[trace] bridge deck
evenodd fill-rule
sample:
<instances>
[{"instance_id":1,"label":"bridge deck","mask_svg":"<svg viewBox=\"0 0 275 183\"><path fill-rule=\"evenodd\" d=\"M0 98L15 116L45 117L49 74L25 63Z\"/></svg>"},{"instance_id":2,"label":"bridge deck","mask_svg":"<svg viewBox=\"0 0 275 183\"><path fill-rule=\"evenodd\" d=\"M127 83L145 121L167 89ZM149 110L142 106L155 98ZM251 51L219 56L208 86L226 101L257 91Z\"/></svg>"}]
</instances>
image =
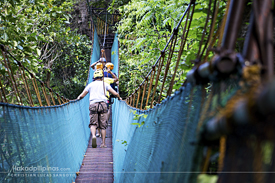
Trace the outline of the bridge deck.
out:
<instances>
[{"instance_id":1,"label":"bridge deck","mask_svg":"<svg viewBox=\"0 0 275 183\"><path fill-rule=\"evenodd\" d=\"M102 141L102 139L98 137L97 138L97 148L92 148L92 141L90 137L90 139L88 147L79 172L80 172L75 181L77 183L112 183L113 181L113 164L112 143L112 131L111 120L110 118L109 125L111 125L107 128L106 133L107 136L106 141L107 148L101 148L99 147Z\"/></svg>"}]
</instances>

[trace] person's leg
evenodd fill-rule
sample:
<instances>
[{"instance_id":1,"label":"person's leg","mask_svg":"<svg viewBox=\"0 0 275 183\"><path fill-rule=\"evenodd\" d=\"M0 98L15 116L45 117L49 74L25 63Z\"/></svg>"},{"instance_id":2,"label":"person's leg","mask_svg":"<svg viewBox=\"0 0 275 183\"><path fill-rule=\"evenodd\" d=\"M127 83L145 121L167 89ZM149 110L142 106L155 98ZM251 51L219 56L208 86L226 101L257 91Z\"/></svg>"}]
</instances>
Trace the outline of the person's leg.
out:
<instances>
[{"instance_id":1,"label":"person's leg","mask_svg":"<svg viewBox=\"0 0 275 183\"><path fill-rule=\"evenodd\" d=\"M106 131L107 130L103 129L101 131L102 141L102 145L101 143L100 147L107 147L105 143Z\"/></svg>"},{"instance_id":2,"label":"person's leg","mask_svg":"<svg viewBox=\"0 0 275 183\"><path fill-rule=\"evenodd\" d=\"M98 124L99 122L99 128L101 129L102 145L101 143L100 147L107 147L105 142L106 136L106 129L108 126L108 120L107 122L108 118L107 107L106 103L103 103L102 106L104 110L101 111L104 112L99 114L99 119Z\"/></svg>"},{"instance_id":3,"label":"person's leg","mask_svg":"<svg viewBox=\"0 0 275 183\"><path fill-rule=\"evenodd\" d=\"M100 128L96 129L98 130L98 134L97 132L96 137L101 137L101 133Z\"/></svg>"},{"instance_id":4,"label":"person's leg","mask_svg":"<svg viewBox=\"0 0 275 183\"><path fill-rule=\"evenodd\" d=\"M92 137L92 147L95 148L97 147L96 138L96 129L98 126L98 114L96 113L97 109L97 104L92 104L89 106L90 114L90 122L89 127L91 131Z\"/></svg>"},{"instance_id":5,"label":"person's leg","mask_svg":"<svg viewBox=\"0 0 275 183\"><path fill-rule=\"evenodd\" d=\"M96 138L96 134L95 136L96 132L96 125L91 125L90 129L91 129L92 138Z\"/></svg>"},{"instance_id":6,"label":"person's leg","mask_svg":"<svg viewBox=\"0 0 275 183\"><path fill-rule=\"evenodd\" d=\"M92 147L95 148L97 147L96 136L96 131L97 125L91 125L90 128L92 136Z\"/></svg>"}]
</instances>

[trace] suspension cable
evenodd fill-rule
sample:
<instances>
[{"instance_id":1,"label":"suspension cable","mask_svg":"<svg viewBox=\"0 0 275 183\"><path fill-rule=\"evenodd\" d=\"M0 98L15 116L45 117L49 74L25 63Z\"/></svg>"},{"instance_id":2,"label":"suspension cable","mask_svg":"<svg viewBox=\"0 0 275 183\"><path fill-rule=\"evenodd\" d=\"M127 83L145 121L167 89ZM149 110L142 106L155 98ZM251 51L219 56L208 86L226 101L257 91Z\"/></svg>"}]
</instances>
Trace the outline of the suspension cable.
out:
<instances>
[{"instance_id":1,"label":"suspension cable","mask_svg":"<svg viewBox=\"0 0 275 183\"><path fill-rule=\"evenodd\" d=\"M105 25L104 36L103 47L104 49L105 43L106 35L107 21L107 7L106 9L106 16Z\"/></svg>"}]
</instances>

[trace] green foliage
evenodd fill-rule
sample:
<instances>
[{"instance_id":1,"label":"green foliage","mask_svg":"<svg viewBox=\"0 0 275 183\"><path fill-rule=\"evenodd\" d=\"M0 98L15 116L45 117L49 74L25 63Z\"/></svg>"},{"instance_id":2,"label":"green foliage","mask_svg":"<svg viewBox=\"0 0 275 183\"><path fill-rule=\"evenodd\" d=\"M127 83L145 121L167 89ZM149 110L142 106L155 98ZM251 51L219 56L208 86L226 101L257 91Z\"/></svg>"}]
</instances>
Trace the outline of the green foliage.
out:
<instances>
[{"instance_id":1,"label":"green foliage","mask_svg":"<svg viewBox=\"0 0 275 183\"><path fill-rule=\"evenodd\" d=\"M40 66L38 65L39 61L39 57L41 54L41 48L39 43L44 42L53 42L55 37L59 37L59 40L67 24L69 19L65 12L69 11L73 3L69 2L51 1L38 0L34 1L22 0L6 0L4 1L0 1L0 11L5 12L0 14L0 34L1 36L0 43L8 47L15 57L22 61L25 66L29 66L31 70L37 71Z\"/></svg>"},{"instance_id":2,"label":"green foliage","mask_svg":"<svg viewBox=\"0 0 275 183\"><path fill-rule=\"evenodd\" d=\"M128 145L127 141L123 140L116 139L118 140L115 141L120 142L123 144L125 145L123 146L127 146Z\"/></svg>"},{"instance_id":3,"label":"green foliage","mask_svg":"<svg viewBox=\"0 0 275 183\"><path fill-rule=\"evenodd\" d=\"M218 176L216 175L210 175L204 174L200 174L198 177L197 182L200 183L216 183L218 179Z\"/></svg>"},{"instance_id":4,"label":"green foliage","mask_svg":"<svg viewBox=\"0 0 275 183\"><path fill-rule=\"evenodd\" d=\"M64 0L60 1L54 0L38 0L34 1L24 0L5 0L0 2L0 44L2 44L14 55L16 59L22 62L24 66L36 74L41 79L45 82L48 87L52 87L55 91L59 92L66 97L71 99L75 98L82 90L86 80L89 66L91 43L87 37L82 35L77 34L77 30L70 30L70 21L71 17L70 13L73 9L73 0ZM12 92L10 84L4 82L8 93ZM0 71L4 78L6 74L3 66L0 64ZM18 66L12 65L14 72L18 71ZM2 61L2 56L0 53L0 58Z\"/></svg>"},{"instance_id":5,"label":"green foliage","mask_svg":"<svg viewBox=\"0 0 275 183\"><path fill-rule=\"evenodd\" d=\"M63 47L63 51L61 57L54 63L52 71L53 75L52 77L51 84L54 88L65 96L71 99L77 98L77 97L82 91L85 86L89 70L90 60L90 51L89 41L86 36L79 36L78 42L71 44L69 44Z\"/></svg>"},{"instance_id":6,"label":"green foliage","mask_svg":"<svg viewBox=\"0 0 275 183\"><path fill-rule=\"evenodd\" d=\"M138 121L142 118L146 119L148 115L142 114L136 114L137 111L133 110L130 110L130 113L131 111L134 115L133 120L137 120ZM142 123L131 123L131 125L138 125L136 126L140 127L145 124L145 121L140 122Z\"/></svg>"},{"instance_id":7,"label":"green foliage","mask_svg":"<svg viewBox=\"0 0 275 183\"><path fill-rule=\"evenodd\" d=\"M133 0L126 5L120 7L119 9L123 16L117 28L119 33L120 49L120 92L122 96L126 96L133 92L144 79L159 56L161 50L163 50L172 33L173 28L176 26L187 7L190 1L188 0L183 1L149 0L145 1ZM176 74L174 90L178 89L184 81L187 73L193 66L193 60L197 59L197 54L199 47L202 34L207 34L209 32L203 33L202 32L204 25L205 25L209 1L198 0L196 2L196 6L186 45L181 56L179 68ZM177 57L175 54L172 58L171 66L168 72L168 78L166 82L169 83L176 64ZM220 12L217 18L216 28L221 20L225 6L225 2L221 2L219 9ZM175 50L179 50L181 37L178 36ZM185 22L184 20L180 26L179 36L180 34L181 36ZM160 76L160 84L163 79L165 69L164 68ZM210 31L210 21L208 24L207 31ZM207 41L207 36L205 36L204 43Z\"/></svg>"}]
</instances>

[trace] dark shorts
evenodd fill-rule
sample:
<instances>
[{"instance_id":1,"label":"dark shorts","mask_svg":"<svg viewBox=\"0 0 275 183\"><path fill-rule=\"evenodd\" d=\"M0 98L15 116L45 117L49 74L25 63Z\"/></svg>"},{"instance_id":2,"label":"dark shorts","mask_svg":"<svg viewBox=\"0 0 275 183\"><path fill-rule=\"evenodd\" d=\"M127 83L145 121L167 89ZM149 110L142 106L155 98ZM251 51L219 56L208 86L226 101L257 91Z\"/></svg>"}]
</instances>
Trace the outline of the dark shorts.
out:
<instances>
[{"instance_id":1,"label":"dark shorts","mask_svg":"<svg viewBox=\"0 0 275 183\"><path fill-rule=\"evenodd\" d=\"M95 125L98 127L96 128L105 129L108 127L108 113L107 104L104 102L98 102L100 103L96 103L90 104L89 108L90 112L90 120L89 127L90 129L91 125Z\"/></svg>"}]
</instances>

